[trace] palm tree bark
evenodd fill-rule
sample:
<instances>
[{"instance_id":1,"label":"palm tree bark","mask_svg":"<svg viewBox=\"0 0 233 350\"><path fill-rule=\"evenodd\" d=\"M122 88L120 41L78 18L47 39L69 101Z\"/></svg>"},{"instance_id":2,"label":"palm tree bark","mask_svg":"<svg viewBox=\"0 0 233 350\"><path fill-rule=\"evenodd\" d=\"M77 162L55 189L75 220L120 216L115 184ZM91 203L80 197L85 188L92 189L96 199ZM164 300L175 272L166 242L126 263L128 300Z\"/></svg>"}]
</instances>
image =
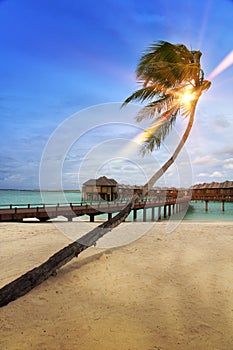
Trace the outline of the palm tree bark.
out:
<instances>
[{"instance_id":1,"label":"palm tree bark","mask_svg":"<svg viewBox=\"0 0 233 350\"><path fill-rule=\"evenodd\" d=\"M40 284L51 276L56 274L56 271L82 252L89 247L95 245L98 240L126 219L130 212L134 204L136 197L134 197L121 212L114 217L90 231L79 239L70 244L53 255L45 262L24 274L0 289L0 307L4 306L24 295Z\"/></svg>"}]
</instances>

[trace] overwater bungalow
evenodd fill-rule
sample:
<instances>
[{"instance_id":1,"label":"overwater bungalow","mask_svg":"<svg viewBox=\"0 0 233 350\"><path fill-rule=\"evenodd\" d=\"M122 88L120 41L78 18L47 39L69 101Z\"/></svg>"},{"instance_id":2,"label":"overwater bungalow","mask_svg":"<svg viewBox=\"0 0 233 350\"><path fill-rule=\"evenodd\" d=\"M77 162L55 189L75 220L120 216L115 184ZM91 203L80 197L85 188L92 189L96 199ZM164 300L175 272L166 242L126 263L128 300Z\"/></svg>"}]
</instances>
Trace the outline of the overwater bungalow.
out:
<instances>
[{"instance_id":1,"label":"overwater bungalow","mask_svg":"<svg viewBox=\"0 0 233 350\"><path fill-rule=\"evenodd\" d=\"M82 190L82 200L90 202L95 201L99 201L104 200L108 202L117 200L119 202L126 201L130 199L136 193L138 196L139 200L145 200L143 197L143 186L120 184L115 180L111 178L107 178L105 175L97 179L91 179L83 183ZM146 196L146 200L150 201L156 200L163 201L170 199L172 200L178 197L180 198L188 195L190 191L189 189L178 189L174 187L153 187Z\"/></svg>"},{"instance_id":2,"label":"overwater bungalow","mask_svg":"<svg viewBox=\"0 0 233 350\"><path fill-rule=\"evenodd\" d=\"M233 181L227 181L220 183L216 182L208 183L197 184L191 187L192 193L192 199L195 200L199 200L220 201L233 201Z\"/></svg>"},{"instance_id":3,"label":"overwater bungalow","mask_svg":"<svg viewBox=\"0 0 233 350\"><path fill-rule=\"evenodd\" d=\"M117 183L118 182L113 179L105 177L107 176L103 176L97 179L91 179L82 184L82 199L88 201L98 201L102 200L109 201L113 201L117 199Z\"/></svg>"}]
</instances>

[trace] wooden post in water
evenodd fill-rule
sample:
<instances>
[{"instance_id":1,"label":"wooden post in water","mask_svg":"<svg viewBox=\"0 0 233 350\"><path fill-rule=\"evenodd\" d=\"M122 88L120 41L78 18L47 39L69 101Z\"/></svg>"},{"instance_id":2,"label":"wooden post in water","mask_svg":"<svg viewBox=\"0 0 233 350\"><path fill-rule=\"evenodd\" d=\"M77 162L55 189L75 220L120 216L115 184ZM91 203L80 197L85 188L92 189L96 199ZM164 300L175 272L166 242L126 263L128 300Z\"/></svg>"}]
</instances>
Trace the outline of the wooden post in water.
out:
<instances>
[{"instance_id":1,"label":"wooden post in water","mask_svg":"<svg viewBox=\"0 0 233 350\"><path fill-rule=\"evenodd\" d=\"M143 222L146 222L146 208L143 208Z\"/></svg>"},{"instance_id":2,"label":"wooden post in water","mask_svg":"<svg viewBox=\"0 0 233 350\"><path fill-rule=\"evenodd\" d=\"M158 220L161 220L161 207L159 205L158 210Z\"/></svg>"},{"instance_id":3,"label":"wooden post in water","mask_svg":"<svg viewBox=\"0 0 233 350\"><path fill-rule=\"evenodd\" d=\"M167 215L166 210L167 206L165 204L164 207L164 217L165 219Z\"/></svg>"},{"instance_id":4,"label":"wooden post in water","mask_svg":"<svg viewBox=\"0 0 233 350\"><path fill-rule=\"evenodd\" d=\"M224 213L225 209L225 202L226 201L222 200L222 210Z\"/></svg>"},{"instance_id":5,"label":"wooden post in water","mask_svg":"<svg viewBox=\"0 0 233 350\"><path fill-rule=\"evenodd\" d=\"M168 208L168 215L170 218L171 214L171 205L169 203Z\"/></svg>"},{"instance_id":6,"label":"wooden post in water","mask_svg":"<svg viewBox=\"0 0 233 350\"><path fill-rule=\"evenodd\" d=\"M133 211L133 221L137 221L137 211L135 208Z\"/></svg>"},{"instance_id":7,"label":"wooden post in water","mask_svg":"<svg viewBox=\"0 0 233 350\"><path fill-rule=\"evenodd\" d=\"M151 221L154 222L155 221L154 208L153 206L151 209Z\"/></svg>"},{"instance_id":8,"label":"wooden post in water","mask_svg":"<svg viewBox=\"0 0 233 350\"><path fill-rule=\"evenodd\" d=\"M205 203L205 210L207 213L208 209L208 202L210 201L206 200Z\"/></svg>"}]
</instances>

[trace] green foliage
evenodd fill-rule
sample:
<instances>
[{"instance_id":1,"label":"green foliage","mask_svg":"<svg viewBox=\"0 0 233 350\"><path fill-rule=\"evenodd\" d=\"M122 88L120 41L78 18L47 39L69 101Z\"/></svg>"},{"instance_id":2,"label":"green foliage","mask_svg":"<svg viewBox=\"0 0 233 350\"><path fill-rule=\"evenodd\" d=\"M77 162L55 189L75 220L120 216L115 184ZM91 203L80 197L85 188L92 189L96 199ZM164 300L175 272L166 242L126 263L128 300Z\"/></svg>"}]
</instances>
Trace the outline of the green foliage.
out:
<instances>
[{"instance_id":1,"label":"green foliage","mask_svg":"<svg viewBox=\"0 0 233 350\"><path fill-rule=\"evenodd\" d=\"M178 113L184 117L188 117L200 96L202 92L210 87L210 82L204 80L204 73L200 65L201 51L189 51L184 45L179 44L175 45L164 41L159 41L151 45L140 59L137 67L136 74L139 83L142 84L142 88L136 91L132 94L124 101L123 106L133 101L137 101L143 103L148 102L140 111L136 119L139 122L145 119L152 119L150 127L146 130L142 152L144 154L148 151L153 151L155 146L160 147L161 143L169 133L176 120ZM187 93L192 96L188 102L184 97Z\"/></svg>"}]
</instances>

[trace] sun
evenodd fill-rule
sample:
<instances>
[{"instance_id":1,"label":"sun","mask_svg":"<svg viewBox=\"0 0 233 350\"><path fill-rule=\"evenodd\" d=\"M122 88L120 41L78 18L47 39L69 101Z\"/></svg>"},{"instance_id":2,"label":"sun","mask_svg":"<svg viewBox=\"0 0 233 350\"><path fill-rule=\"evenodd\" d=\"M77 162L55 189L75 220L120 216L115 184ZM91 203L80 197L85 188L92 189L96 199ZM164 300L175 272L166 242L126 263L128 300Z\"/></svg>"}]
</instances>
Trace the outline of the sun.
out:
<instances>
[{"instance_id":1,"label":"sun","mask_svg":"<svg viewBox=\"0 0 233 350\"><path fill-rule=\"evenodd\" d=\"M193 90L193 85L190 84L186 86L180 95L181 103L188 105L195 99L195 94Z\"/></svg>"},{"instance_id":2,"label":"sun","mask_svg":"<svg viewBox=\"0 0 233 350\"><path fill-rule=\"evenodd\" d=\"M185 92L182 97L182 99L181 97L182 103L188 104L191 103L194 98L194 94L191 92Z\"/></svg>"}]
</instances>

